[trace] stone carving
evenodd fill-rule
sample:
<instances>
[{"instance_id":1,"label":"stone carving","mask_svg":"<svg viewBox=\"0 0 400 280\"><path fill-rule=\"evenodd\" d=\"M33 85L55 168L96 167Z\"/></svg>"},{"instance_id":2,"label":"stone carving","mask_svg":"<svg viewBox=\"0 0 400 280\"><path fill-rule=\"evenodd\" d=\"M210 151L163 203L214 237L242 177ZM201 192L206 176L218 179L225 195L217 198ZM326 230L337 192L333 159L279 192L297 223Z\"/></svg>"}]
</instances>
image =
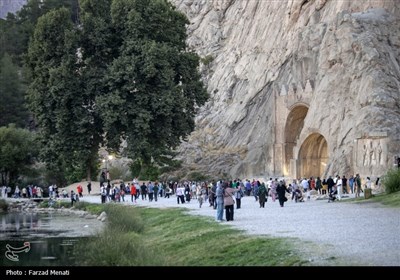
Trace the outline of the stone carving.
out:
<instances>
[{"instance_id":1,"label":"stone carving","mask_svg":"<svg viewBox=\"0 0 400 280\"><path fill-rule=\"evenodd\" d=\"M360 153L362 157L359 157L359 166L372 166L383 165L384 163L384 158L388 155L384 151L381 143L381 139L364 139L362 140L358 140L362 142L362 145L361 143L362 148Z\"/></svg>"},{"instance_id":2,"label":"stone carving","mask_svg":"<svg viewBox=\"0 0 400 280\"><path fill-rule=\"evenodd\" d=\"M304 87L302 83L299 82L296 86L296 84L283 85L281 87L281 91L278 97L284 96L285 100L286 106L288 109L290 108L295 104L299 102L309 104L312 96L313 94L313 89L311 85L310 80L307 80L305 85Z\"/></svg>"}]
</instances>

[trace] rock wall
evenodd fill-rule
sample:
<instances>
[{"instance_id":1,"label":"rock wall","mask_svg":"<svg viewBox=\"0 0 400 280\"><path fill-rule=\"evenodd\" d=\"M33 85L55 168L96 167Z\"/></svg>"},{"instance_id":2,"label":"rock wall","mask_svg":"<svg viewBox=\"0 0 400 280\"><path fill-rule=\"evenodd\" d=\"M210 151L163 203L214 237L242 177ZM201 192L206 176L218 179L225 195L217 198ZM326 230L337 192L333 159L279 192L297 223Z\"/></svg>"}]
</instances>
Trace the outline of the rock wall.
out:
<instances>
[{"instance_id":1,"label":"rock wall","mask_svg":"<svg viewBox=\"0 0 400 280\"><path fill-rule=\"evenodd\" d=\"M393 165L393 157L400 154L400 2L383 0L363 1L304 0L264 1L223 0L219 1L195 0L172 0L173 4L187 15L190 21L188 44L204 58L201 68L206 85L211 96L209 102L201 108L196 120L196 129L179 148L181 158L190 168L217 175L228 174L233 177L276 176L300 177L315 172L314 176L359 173L366 176L380 176ZM313 144L320 150L317 168L308 162L313 161Z\"/></svg>"}]
</instances>

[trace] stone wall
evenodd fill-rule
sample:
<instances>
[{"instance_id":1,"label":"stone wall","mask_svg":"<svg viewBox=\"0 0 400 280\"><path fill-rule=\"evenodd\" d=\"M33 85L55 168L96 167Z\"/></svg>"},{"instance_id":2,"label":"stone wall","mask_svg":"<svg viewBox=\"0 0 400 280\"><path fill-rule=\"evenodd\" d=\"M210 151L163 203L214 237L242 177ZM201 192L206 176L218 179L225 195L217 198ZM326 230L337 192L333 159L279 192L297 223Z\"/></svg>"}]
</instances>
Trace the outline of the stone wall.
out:
<instances>
[{"instance_id":1,"label":"stone wall","mask_svg":"<svg viewBox=\"0 0 400 280\"><path fill-rule=\"evenodd\" d=\"M179 148L182 160L191 168L218 175L226 173L234 177L286 176L293 177L359 173L363 176L380 176L393 165L393 157L400 154L400 2L383 0L365 1L330 1L324 0L310 1L252 1L230 0L221 1L173 0L174 4L190 18L188 43L203 57L208 57L208 64L202 66L203 77L211 96L210 101L201 108L196 120L196 129Z\"/></svg>"}]
</instances>

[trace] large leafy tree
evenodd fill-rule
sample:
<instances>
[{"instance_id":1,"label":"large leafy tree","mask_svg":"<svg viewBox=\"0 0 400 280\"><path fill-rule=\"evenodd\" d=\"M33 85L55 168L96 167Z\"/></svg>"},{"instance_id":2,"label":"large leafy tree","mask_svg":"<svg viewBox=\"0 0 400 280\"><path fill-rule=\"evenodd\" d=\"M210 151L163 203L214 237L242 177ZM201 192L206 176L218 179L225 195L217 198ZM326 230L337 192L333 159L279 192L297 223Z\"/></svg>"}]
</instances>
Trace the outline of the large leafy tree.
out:
<instances>
[{"instance_id":1,"label":"large leafy tree","mask_svg":"<svg viewBox=\"0 0 400 280\"><path fill-rule=\"evenodd\" d=\"M44 147L43 158L53 169L86 168L88 176L97 158L98 147L104 143L108 149L119 151L122 141L126 140L128 155L147 163L152 159L156 159L178 145L181 139L193 130L196 108L205 102L207 95L197 71L199 60L196 54L187 50L185 42L186 38L185 26L188 22L184 15L176 11L166 0L81 0L80 25L74 25L70 15L66 9L54 10L39 18L28 52L28 64L31 71L33 80L30 86L29 97L30 108L35 113L40 129L41 140Z\"/></svg>"},{"instance_id":2,"label":"large leafy tree","mask_svg":"<svg viewBox=\"0 0 400 280\"><path fill-rule=\"evenodd\" d=\"M9 13L5 20L0 19L0 57L7 53L13 57L14 62L21 66L23 61L22 57L27 51L29 39L33 34L35 26L39 17L54 9L65 7L71 11L71 18L74 22L78 22L79 9L78 0L28 0L21 10L14 14Z\"/></svg>"},{"instance_id":3,"label":"large leafy tree","mask_svg":"<svg viewBox=\"0 0 400 280\"><path fill-rule=\"evenodd\" d=\"M67 9L63 8L58 10L53 10L39 18L28 52L28 65L31 70L32 80L28 92L29 107L35 116L40 129L38 132L42 146L42 158L52 172L65 171L72 173L73 169L83 169L81 154L85 146L81 143L89 136L81 125L86 116L86 110L81 91L82 82L79 76L76 65L78 61L77 51L78 47L77 40L78 35L70 18L70 13Z\"/></svg>"},{"instance_id":4,"label":"large leafy tree","mask_svg":"<svg viewBox=\"0 0 400 280\"><path fill-rule=\"evenodd\" d=\"M95 101L97 96L102 95L106 93L106 88L104 82L104 78L108 70L109 63L116 54L117 39L112 26L110 12L111 0L105 0L101 1L93 0L81 0L80 5L81 11L80 15L81 25L79 41L80 62L79 67L80 78L84 82L81 87L82 102L86 110L86 115L77 126L85 134L91 137L81 137L82 145L81 152L89 172L93 170L93 165L97 162L99 145L103 143L103 129L98 107ZM87 177L90 178L90 173Z\"/></svg>"},{"instance_id":5,"label":"large leafy tree","mask_svg":"<svg viewBox=\"0 0 400 280\"><path fill-rule=\"evenodd\" d=\"M5 127L0 127L0 162L1 184L4 185L14 185L17 181L20 175L27 171L28 167L33 163L38 152L38 148L34 139L35 135L24 129L17 128L13 125Z\"/></svg>"},{"instance_id":6,"label":"large leafy tree","mask_svg":"<svg viewBox=\"0 0 400 280\"><path fill-rule=\"evenodd\" d=\"M114 27L119 37L120 44L118 55L112 62L106 81L108 88L108 93L97 97L97 101L103 117L108 148L119 149L122 140L126 140L128 154L131 158L140 159L145 163L158 158L179 144L181 139L194 129L194 118L196 111L196 107L201 105L207 100L207 94L204 88L197 70L199 59L196 54L187 50L186 41L186 25L188 21L184 15L176 10L169 2L162 0L115 0L112 5L111 14Z\"/></svg>"},{"instance_id":7,"label":"large leafy tree","mask_svg":"<svg viewBox=\"0 0 400 280\"><path fill-rule=\"evenodd\" d=\"M11 123L13 123L19 127L25 127L27 123L28 117L28 112L26 107L25 109L24 91L24 87L22 75L18 68L12 61L11 57L6 53L0 60L0 96L1 100L0 107L0 126L6 126Z\"/></svg>"}]
</instances>

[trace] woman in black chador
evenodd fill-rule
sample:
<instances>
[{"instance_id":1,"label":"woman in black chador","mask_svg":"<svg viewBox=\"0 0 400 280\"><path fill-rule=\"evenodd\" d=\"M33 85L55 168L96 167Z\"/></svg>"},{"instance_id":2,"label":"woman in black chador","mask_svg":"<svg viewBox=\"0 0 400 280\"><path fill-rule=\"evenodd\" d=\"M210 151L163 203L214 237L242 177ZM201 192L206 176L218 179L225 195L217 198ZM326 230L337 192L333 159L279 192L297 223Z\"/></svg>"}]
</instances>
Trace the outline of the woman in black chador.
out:
<instances>
[{"instance_id":1,"label":"woman in black chador","mask_svg":"<svg viewBox=\"0 0 400 280\"><path fill-rule=\"evenodd\" d=\"M281 180L278 185L276 189L276 191L278 195L278 199L281 207L285 206L284 205L284 202L288 200L287 199L285 195L285 191L286 192L290 193L286 187L285 182L282 180Z\"/></svg>"}]
</instances>

